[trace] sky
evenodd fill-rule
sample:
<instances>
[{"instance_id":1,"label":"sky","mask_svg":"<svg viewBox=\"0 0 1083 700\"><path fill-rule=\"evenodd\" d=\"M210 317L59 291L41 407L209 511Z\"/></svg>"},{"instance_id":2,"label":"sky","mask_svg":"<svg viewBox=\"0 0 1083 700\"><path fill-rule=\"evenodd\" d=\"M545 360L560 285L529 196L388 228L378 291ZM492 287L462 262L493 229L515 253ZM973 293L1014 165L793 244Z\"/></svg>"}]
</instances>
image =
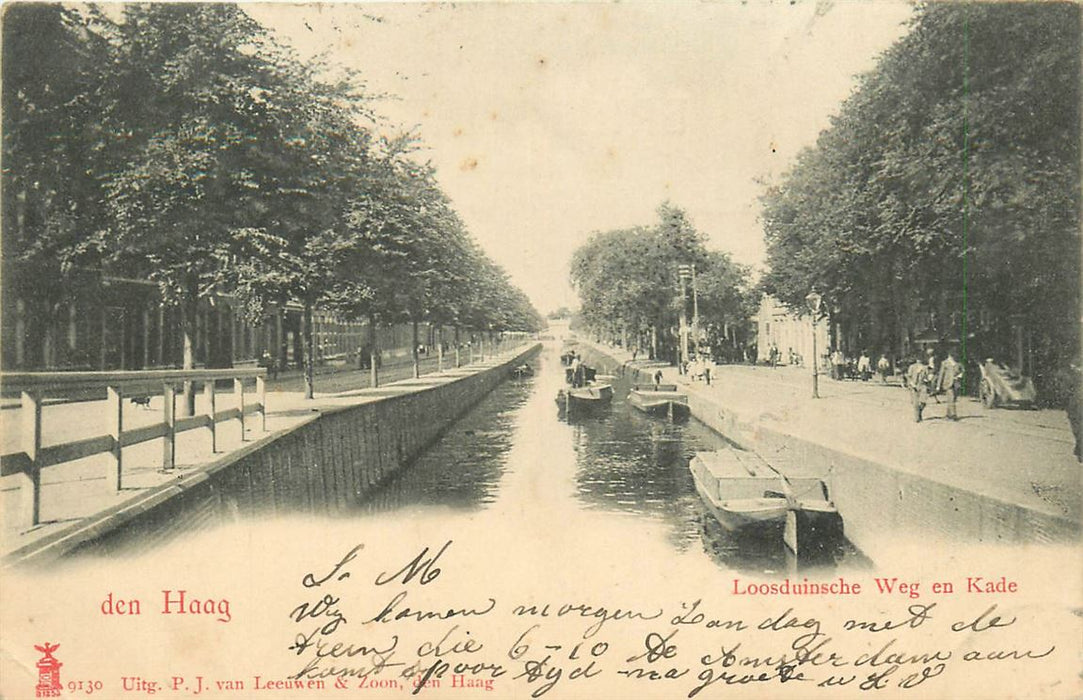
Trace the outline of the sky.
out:
<instances>
[{"instance_id":1,"label":"sky","mask_svg":"<svg viewBox=\"0 0 1083 700\"><path fill-rule=\"evenodd\" d=\"M595 231L655 223L657 206L667 200L683 208L714 249L727 251L736 261L762 268L764 254L759 199L767 183L777 182L803 147L811 146L855 85L854 76L872 68L878 55L904 34L913 6L896 1L824 2L673 3L247 4L244 9L307 58L321 54L330 62L359 70L371 92L388 96L375 104L390 132L401 127L416 130L427 148L418 156L435 164L439 180L477 241L543 313L578 304L567 275L571 253Z\"/></svg>"}]
</instances>

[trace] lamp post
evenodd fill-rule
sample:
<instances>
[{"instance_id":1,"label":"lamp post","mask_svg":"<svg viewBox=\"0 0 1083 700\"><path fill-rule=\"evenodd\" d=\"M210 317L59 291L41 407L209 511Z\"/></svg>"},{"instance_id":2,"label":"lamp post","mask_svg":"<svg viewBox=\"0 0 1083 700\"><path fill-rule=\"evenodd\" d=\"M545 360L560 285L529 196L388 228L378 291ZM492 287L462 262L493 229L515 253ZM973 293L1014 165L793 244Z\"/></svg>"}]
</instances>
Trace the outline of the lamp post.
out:
<instances>
[{"instance_id":1,"label":"lamp post","mask_svg":"<svg viewBox=\"0 0 1083 700\"><path fill-rule=\"evenodd\" d=\"M812 353L813 375L813 392L812 397L815 399L819 398L818 387L818 358L816 342L817 330L817 318L822 300L822 296L813 289L805 298L806 303L811 313L812 327Z\"/></svg>"},{"instance_id":2,"label":"lamp post","mask_svg":"<svg viewBox=\"0 0 1083 700\"><path fill-rule=\"evenodd\" d=\"M678 269L678 277L680 284L679 342L680 346L678 357L679 372L683 373L685 366L688 362L688 336L689 332L687 318L687 283L693 279L693 273L691 264L679 264Z\"/></svg>"},{"instance_id":3,"label":"lamp post","mask_svg":"<svg viewBox=\"0 0 1083 700\"><path fill-rule=\"evenodd\" d=\"M697 358L699 355L700 335L698 305L698 296L696 280L696 269L694 263L691 266L691 279L693 306L692 332L693 336L693 346L696 350Z\"/></svg>"}]
</instances>

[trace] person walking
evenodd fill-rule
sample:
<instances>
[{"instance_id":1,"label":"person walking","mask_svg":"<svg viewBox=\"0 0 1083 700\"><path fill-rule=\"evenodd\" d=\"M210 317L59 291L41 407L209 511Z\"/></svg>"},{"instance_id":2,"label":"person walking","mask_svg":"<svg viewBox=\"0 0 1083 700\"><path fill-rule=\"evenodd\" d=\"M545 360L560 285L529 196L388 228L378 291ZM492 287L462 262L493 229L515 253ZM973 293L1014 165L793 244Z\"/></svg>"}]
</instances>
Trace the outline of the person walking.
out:
<instances>
[{"instance_id":1,"label":"person walking","mask_svg":"<svg viewBox=\"0 0 1083 700\"><path fill-rule=\"evenodd\" d=\"M929 377L928 366L919 358L915 358L906 371L906 377L908 388L911 394L911 399L914 421L921 422L923 410L927 402Z\"/></svg>"},{"instance_id":2,"label":"person walking","mask_svg":"<svg viewBox=\"0 0 1083 700\"><path fill-rule=\"evenodd\" d=\"M881 382L886 384L888 375L890 368L890 362L884 352L882 354L877 363L877 371L881 379Z\"/></svg>"},{"instance_id":3,"label":"person walking","mask_svg":"<svg viewBox=\"0 0 1083 700\"><path fill-rule=\"evenodd\" d=\"M832 353L831 357L832 369L832 378L836 380L842 380L845 376L845 356L839 348L836 348Z\"/></svg>"},{"instance_id":4,"label":"person walking","mask_svg":"<svg viewBox=\"0 0 1083 700\"><path fill-rule=\"evenodd\" d=\"M941 364L939 371L936 376L936 392L945 395L946 403L946 418L954 421L958 420L956 400L963 372L962 366L954 359L953 352L949 350L946 358Z\"/></svg>"},{"instance_id":5,"label":"person walking","mask_svg":"<svg viewBox=\"0 0 1083 700\"><path fill-rule=\"evenodd\" d=\"M857 365L857 371L862 381L868 381L872 374L871 361L868 355L867 351L863 351L860 356Z\"/></svg>"}]
</instances>

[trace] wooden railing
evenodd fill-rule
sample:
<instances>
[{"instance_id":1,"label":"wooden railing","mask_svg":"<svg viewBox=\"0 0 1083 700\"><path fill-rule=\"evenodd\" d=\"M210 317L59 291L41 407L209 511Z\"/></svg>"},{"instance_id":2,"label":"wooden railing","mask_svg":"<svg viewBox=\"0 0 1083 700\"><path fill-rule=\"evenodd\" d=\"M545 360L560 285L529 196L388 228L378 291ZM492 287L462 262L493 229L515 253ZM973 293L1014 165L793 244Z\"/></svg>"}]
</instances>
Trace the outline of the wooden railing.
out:
<instances>
[{"instance_id":1,"label":"wooden railing","mask_svg":"<svg viewBox=\"0 0 1083 700\"><path fill-rule=\"evenodd\" d=\"M22 424L20 431L21 451L0 455L0 476L20 475L19 526L34 527L40 523L41 473L45 468L102 453L111 453L105 477L112 489L119 491L123 484L123 448L159 438L163 440L162 470L171 470L175 467L177 433L199 428L208 429L212 452L217 450L217 423L230 420L239 420L241 437L244 441L245 415L255 413L260 415L260 428L266 431L266 368L245 369L236 368L215 370L177 370L110 372L30 372L0 373L0 396L21 398ZM105 434L47 446L42 445L42 400L49 397L84 397L96 394L107 398L104 414ZM163 398L162 422L129 430L124 429L123 402L126 397L148 397L159 393ZM200 414L177 419L176 402L178 386L202 386L204 404ZM230 380L233 384L234 407L217 411L215 382ZM244 380L255 379L256 402L246 404Z\"/></svg>"}]
</instances>

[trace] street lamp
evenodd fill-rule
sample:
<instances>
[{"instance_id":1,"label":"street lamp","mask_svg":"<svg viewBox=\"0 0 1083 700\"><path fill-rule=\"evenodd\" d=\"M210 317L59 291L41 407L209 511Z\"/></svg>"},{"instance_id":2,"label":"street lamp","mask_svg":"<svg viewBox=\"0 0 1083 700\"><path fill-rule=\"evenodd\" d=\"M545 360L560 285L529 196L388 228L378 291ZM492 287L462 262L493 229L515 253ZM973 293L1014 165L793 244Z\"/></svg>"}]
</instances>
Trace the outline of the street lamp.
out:
<instances>
[{"instance_id":1,"label":"street lamp","mask_svg":"<svg viewBox=\"0 0 1083 700\"><path fill-rule=\"evenodd\" d=\"M694 273L692 264L679 264L678 269L678 277L680 284L680 300L679 333L680 350L678 357L679 372L683 372L688 360L688 348L687 297L686 284L694 279Z\"/></svg>"},{"instance_id":2,"label":"street lamp","mask_svg":"<svg viewBox=\"0 0 1083 700\"><path fill-rule=\"evenodd\" d=\"M813 398L819 398L818 389L818 357L816 343L816 328L817 320L822 300L822 296L813 289L805 298L807 306L812 315L812 353L813 375Z\"/></svg>"}]
</instances>

